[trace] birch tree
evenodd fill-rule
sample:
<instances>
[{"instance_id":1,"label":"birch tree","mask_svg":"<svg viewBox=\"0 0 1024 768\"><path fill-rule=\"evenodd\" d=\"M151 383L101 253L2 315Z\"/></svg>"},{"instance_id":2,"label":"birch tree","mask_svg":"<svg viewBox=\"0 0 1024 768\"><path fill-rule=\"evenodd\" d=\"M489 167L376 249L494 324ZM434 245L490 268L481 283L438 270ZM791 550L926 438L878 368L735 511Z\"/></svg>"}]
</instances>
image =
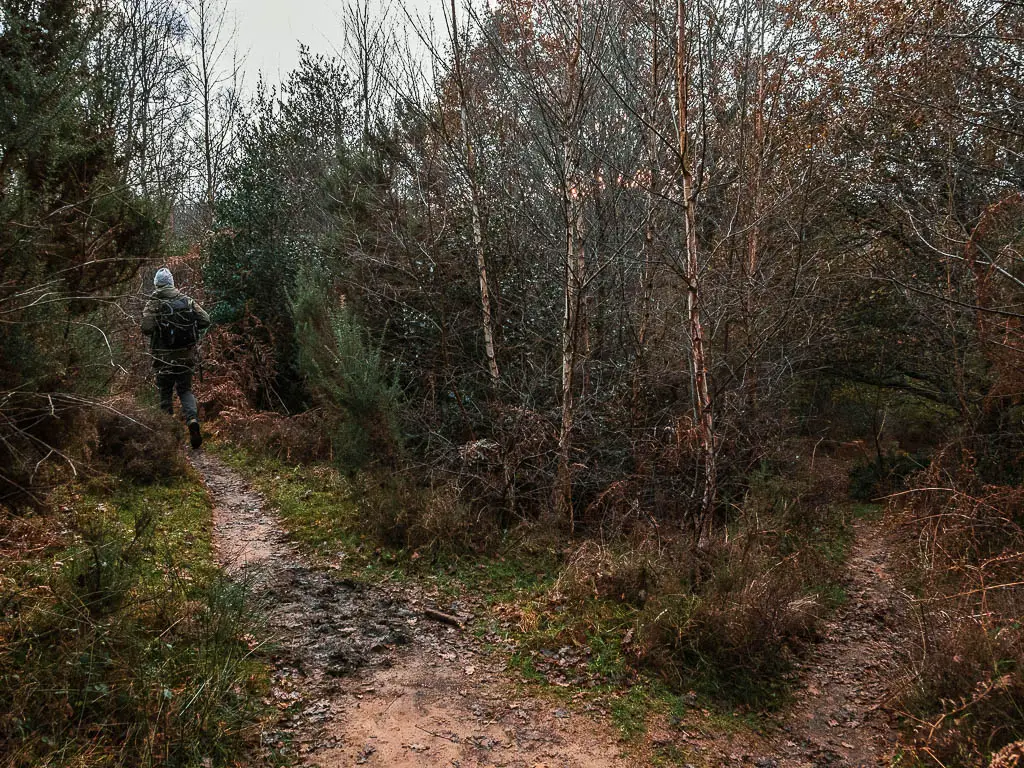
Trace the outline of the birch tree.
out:
<instances>
[{"instance_id":1,"label":"birch tree","mask_svg":"<svg viewBox=\"0 0 1024 768\"><path fill-rule=\"evenodd\" d=\"M458 11L455 0L450 0L450 27L449 31L452 48L453 64L452 75L458 92L460 127L464 150L464 166L469 189L473 246L477 267L482 315L482 328L487 366L493 384L498 385L500 376L495 347L494 329L481 208L481 193L477 175L477 164L467 103L467 79L464 71L463 56L458 25Z\"/></svg>"},{"instance_id":2,"label":"birch tree","mask_svg":"<svg viewBox=\"0 0 1024 768\"><path fill-rule=\"evenodd\" d=\"M198 152L198 176L204 208L203 220L207 227L211 223L218 190L221 184L226 160L235 136L234 129L240 110L239 91L240 64L235 43L235 30L230 24L225 0L186 0L185 6L188 24L188 40L192 53L187 71L191 95L197 114L197 128L194 141Z\"/></svg>"}]
</instances>

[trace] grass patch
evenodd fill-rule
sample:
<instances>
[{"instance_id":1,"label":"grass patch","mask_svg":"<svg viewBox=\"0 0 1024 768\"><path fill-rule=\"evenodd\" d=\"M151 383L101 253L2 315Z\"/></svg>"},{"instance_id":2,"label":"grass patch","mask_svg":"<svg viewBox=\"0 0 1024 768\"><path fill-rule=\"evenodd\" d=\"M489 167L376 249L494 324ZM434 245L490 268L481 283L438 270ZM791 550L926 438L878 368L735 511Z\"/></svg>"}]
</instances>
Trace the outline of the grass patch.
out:
<instances>
[{"instance_id":1,"label":"grass patch","mask_svg":"<svg viewBox=\"0 0 1024 768\"><path fill-rule=\"evenodd\" d=\"M851 502L849 506L850 514L854 519L875 522L881 520L884 516L886 508L884 504L859 502Z\"/></svg>"},{"instance_id":2,"label":"grass patch","mask_svg":"<svg viewBox=\"0 0 1024 768\"><path fill-rule=\"evenodd\" d=\"M523 553L517 541L511 540L502 544L499 554L474 557L439 556L430 566L432 578L444 596L455 598L469 593L489 605L498 605L524 599L528 600L544 594L553 586L558 565L558 559L550 553Z\"/></svg>"},{"instance_id":3,"label":"grass patch","mask_svg":"<svg viewBox=\"0 0 1024 768\"><path fill-rule=\"evenodd\" d=\"M210 535L211 502L196 478L188 475L166 484L140 485L108 478L105 484L65 491L50 510L29 520L7 514L0 517L5 543L16 542L0 555L0 684L0 763L11 766L182 766L235 764L260 728L269 669L254 651L258 631L244 589L224 579L213 562Z\"/></svg>"},{"instance_id":4,"label":"grass patch","mask_svg":"<svg viewBox=\"0 0 1024 768\"><path fill-rule=\"evenodd\" d=\"M292 538L308 550L319 555L356 554L371 544L365 533L359 534L359 516L356 488L333 468L322 465L292 465L275 458L257 456L249 451L222 443L213 444L212 449L231 467L242 474L275 507Z\"/></svg>"},{"instance_id":5,"label":"grass patch","mask_svg":"<svg viewBox=\"0 0 1024 768\"><path fill-rule=\"evenodd\" d=\"M421 518L441 507L447 510L458 506L442 491L402 488L399 481L366 473L348 477L326 464L290 464L273 457L257 455L246 449L220 442L212 446L217 455L254 485L277 510L290 537L312 554L329 558L337 565L344 565L353 576L400 579L410 577L429 578L445 597L457 598L469 593L493 605L552 585L560 561L557 556L515 536L490 540L489 546L476 552L459 547L450 548L435 540L438 534L408 535L411 526L421 533L422 524L403 522L402 517L415 515L417 507L427 509ZM463 535L473 535L471 526L458 520Z\"/></svg>"},{"instance_id":6,"label":"grass patch","mask_svg":"<svg viewBox=\"0 0 1024 768\"><path fill-rule=\"evenodd\" d=\"M649 715L657 706L653 696L646 686L641 684L632 686L622 694L613 698L610 709L613 722L627 741L634 741L645 734L647 730L647 719Z\"/></svg>"}]
</instances>

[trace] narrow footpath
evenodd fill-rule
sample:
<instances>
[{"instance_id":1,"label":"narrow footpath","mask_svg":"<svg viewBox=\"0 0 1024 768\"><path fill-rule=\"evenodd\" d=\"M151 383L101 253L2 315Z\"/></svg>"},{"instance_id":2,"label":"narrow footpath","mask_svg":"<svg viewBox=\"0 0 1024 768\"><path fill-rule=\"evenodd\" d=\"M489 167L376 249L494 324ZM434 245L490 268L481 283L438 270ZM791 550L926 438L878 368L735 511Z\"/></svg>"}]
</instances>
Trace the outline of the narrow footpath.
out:
<instances>
[{"instance_id":1,"label":"narrow footpath","mask_svg":"<svg viewBox=\"0 0 1024 768\"><path fill-rule=\"evenodd\" d=\"M634 764L621 755L616 731L584 714L551 702L521 697L501 670L491 669L465 630L432 619L433 611L457 611L458 606L433 606L398 586L370 587L333 576L330 570L316 569L288 540L272 511L238 474L207 452L193 452L191 462L202 475L215 503L213 544L220 564L234 577L249 582L266 613L269 632L277 643L272 697L287 717L279 733L264 734L268 749L286 747L300 755L303 764L322 768L362 765L392 768L501 766L533 768L623 768Z\"/></svg>"},{"instance_id":2,"label":"narrow footpath","mask_svg":"<svg viewBox=\"0 0 1024 768\"><path fill-rule=\"evenodd\" d=\"M788 737L783 744L781 766L866 766L889 765L896 749L896 731L887 705L897 684L900 666L898 632L904 624L910 600L896 589L890 569L886 537L880 523L860 523L856 526L854 546L848 564L846 583L847 602L826 625L821 643L801 667L802 685L785 726ZM791 744L797 745L787 758L785 753Z\"/></svg>"},{"instance_id":3,"label":"narrow footpath","mask_svg":"<svg viewBox=\"0 0 1024 768\"><path fill-rule=\"evenodd\" d=\"M899 685L901 627L905 627L910 600L896 588L889 562L889 548L882 523L858 521L844 585L848 600L822 628L822 635L813 650L798 667L795 700L779 718L779 727L763 738L750 733L718 734L705 732L687 741L696 763L712 766L753 766L757 768L871 768L891 765L897 746L897 732L889 707L893 694Z\"/></svg>"}]
</instances>

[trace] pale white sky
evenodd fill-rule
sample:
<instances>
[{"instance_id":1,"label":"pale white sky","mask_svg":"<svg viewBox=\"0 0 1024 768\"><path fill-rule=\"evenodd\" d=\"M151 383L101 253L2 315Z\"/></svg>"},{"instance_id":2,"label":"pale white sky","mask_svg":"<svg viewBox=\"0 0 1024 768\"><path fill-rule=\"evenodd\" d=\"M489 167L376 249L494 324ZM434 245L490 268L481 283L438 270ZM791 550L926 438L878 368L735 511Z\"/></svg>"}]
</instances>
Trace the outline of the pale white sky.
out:
<instances>
[{"instance_id":1,"label":"pale white sky","mask_svg":"<svg viewBox=\"0 0 1024 768\"><path fill-rule=\"evenodd\" d=\"M342 10L344 0L227 0L229 16L234 15L237 25L237 40L240 53L246 56L244 68L246 89L251 92L255 87L258 72L262 71L269 85L278 83L285 74L297 66L299 42L307 44L314 53L332 54L341 49L343 42ZM403 7L415 18L419 17L425 20L432 15L441 20L441 8L445 0L379 0L371 0L371 8L375 10L386 4L391 6L390 16L397 22L405 22Z\"/></svg>"}]
</instances>

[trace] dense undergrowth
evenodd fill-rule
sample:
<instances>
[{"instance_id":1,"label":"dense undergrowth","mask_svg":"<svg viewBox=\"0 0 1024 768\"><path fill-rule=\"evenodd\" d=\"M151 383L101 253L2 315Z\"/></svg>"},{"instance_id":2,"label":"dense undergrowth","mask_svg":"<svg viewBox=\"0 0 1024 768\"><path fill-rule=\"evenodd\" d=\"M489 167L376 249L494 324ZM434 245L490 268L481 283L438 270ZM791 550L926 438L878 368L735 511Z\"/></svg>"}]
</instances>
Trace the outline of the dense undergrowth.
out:
<instances>
[{"instance_id":1,"label":"dense undergrowth","mask_svg":"<svg viewBox=\"0 0 1024 768\"><path fill-rule=\"evenodd\" d=\"M993 753L1024 738L1024 590L1020 576L1024 558L1024 495L1019 487L984 483L972 456L954 446L938 456L927 471L914 478L913 490L893 500L893 513L899 536L903 574L916 599L916 625L913 629L912 659L901 701L913 757L927 765L938 761L947 766L984 766Z\"/></svg>"},{"instance_id":2,"label":"dense undergrowth","mask_svg":"<svg viewBox=\"0 0 1024 768\"><path fill-rule=\"evenodd\" d=\"M153 432L137 421L117 421L107 413L99 415L97 461L115 471L53 491L46 506L34 512L17 514L0 509L0 766L189 766L234 764L260 723L269 670L258 652L259 627L248 605L245 587L226 580L213 561L210 538L212 505L204 489L179 458L171 462L159 446L180 444L174 428Z\"/></svg>"}]
</instances>

